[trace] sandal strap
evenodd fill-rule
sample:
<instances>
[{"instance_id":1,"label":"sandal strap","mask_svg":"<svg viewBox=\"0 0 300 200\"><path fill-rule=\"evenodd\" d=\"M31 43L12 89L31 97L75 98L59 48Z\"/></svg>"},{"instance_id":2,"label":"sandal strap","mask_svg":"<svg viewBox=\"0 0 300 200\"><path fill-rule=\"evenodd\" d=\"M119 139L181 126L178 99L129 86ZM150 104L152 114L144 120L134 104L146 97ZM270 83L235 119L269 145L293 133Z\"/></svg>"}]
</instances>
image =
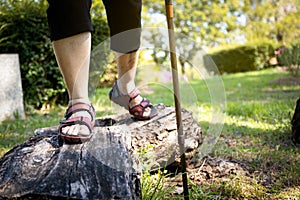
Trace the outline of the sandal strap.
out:
<instances>
[{"instance_id":1,"label":"sandal strap","mask_svg":"<svg viewBox=\"0 0 300 200\"><path fill-rule=\"evenodd\" d=\"M139 91L139 90L135 88L133 91L128 94L122 94L118 87L117 82L115 82L112 88L109 93L109 96L110 100L119 105L123 107L128 110L129 110L129 104L131 101L132 100L138 96L140 92Z\"/></svg>"},{"instance_id":2,"label":"sandal strap","mask_svg":"<svg viewBox=\"0 0 300 200\"><path fill-rule=\"evenodd\" d=\"M128 103L130 99L131 98L127 95L125 95L121 94L117 85L117 82L115 82L112 88L109 93L109 96L110 100L117 104L126 109L128 109Z\"/></svg>"},{"instance_id":3,"label":"sandal strap","mask_svg":"<svg viewBox=\"0 0 300 200\"><path fill-rule=\"evenodd\" d=\"M84 111L85 111L89 113L91 117L91 120L92 122L95 116L95 110L92 104L81 103L77 103L75 104L74 104L68 107L67 111L66 109L65 118L67 119L73 114L77 112Z\"/></svg>"},{"instance_id":4,"label":"sandal strap","mask_svg":"<svg viewBox=\"0 0 300 200\"><path fill-rule=\"evenodd\" d=\"M131 114L135 116L143 117L143 115L145 111L146 108L151 107L152 107L152 104L147 99L143 98L141 102L138 104L129 109L130 113Z\"/></svg>"},{"instance_id":5,"label":"sandal strap","mask_svg":"<svg viewBox=\"0 0 300 200\"><path fill-rule=\"evenodd\" d=\"M91 133L93 125L92 124L92 120L91 122L90 118L86 117L75 117L73 118L65 120L62 120L60 123L59 129L61 130L64 127L68 126L77 125L75 124L83 125L87 126Z\"/></svg>"},{"instance_id":6,"label":"sandal strap","mask_svg":"<svg viewBox=\"0 0 300 200\"><path fill-rule=\"evenodd\" d=\"M131 93L128 94L130 95L128 95L130 99L129 102L129 103L138 96L139 96L140 93L138 89L135 88Z\"/></svg>"}]
</instances>

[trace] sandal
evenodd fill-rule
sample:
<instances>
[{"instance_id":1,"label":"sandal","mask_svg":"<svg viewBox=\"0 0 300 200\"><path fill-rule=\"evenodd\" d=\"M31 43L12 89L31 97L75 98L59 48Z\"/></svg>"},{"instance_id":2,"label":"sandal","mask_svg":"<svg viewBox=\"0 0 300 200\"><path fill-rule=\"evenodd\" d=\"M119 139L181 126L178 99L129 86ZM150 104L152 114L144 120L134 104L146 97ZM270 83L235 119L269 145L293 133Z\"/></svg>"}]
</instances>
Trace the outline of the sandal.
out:
<instances>
[{"instance_id":1,"label":"sandal","mask_svg":"<svg viewBox=\"0 0 300 200\"><path fill-rule=\"evenodd\" d=\"M110 100L124 108L129 111L130 114L134 116L135 119L140 120L148 120L156 116L158 113L155 107L151 104L149 100L142 98L142 101L138 104L134 106L131 108L129 107L129 103L134 99L140 95L138 90L134 89L132 92L127 95L122 94L119 90L116 82L111 90L110 89L109 96ZM151 108L151 111L149 116L144 116L144 113L146 108Z\"/></svg>"},{"instance_id":2,"label":"sandal","mask_svg":"<svg viewBox=\"0 0 300 200\"><path fill-rule=\"evenodd\" d=\"M92 136L92 130L94 126L95 110L92 104L81 103L77 103L68 107L65 114L65 119L67 119L60 122L59 131L60 136L65 142L72 143L82 143L90 140ZM77 124L84 125L88 128L90 132L88 135L84 134L80 134L80 132L76 135L69 134L63 133L62 129L69 126L76 125ZM89 113L91 117L91 119L87 117L78 117L70 118L72 114L79 112L81 111L85 111Z\"/></svg>"},{"instance_id":3,"label":"sandal","mask_svg":"<svg viewBox=\"0 0 300 200\"><path fill-rule=\"evenodd\" d=\"M123 107L127 110L129 110L129 106L130 96L129 97L130 93L129 95L125 95L120 92L118 86L117 87L117 82L115 82L112 89L110 90L109 95L110 100L119 105L122 107ZM134 92L136 89L133 91Z\"/></svg>"}]
</instances>

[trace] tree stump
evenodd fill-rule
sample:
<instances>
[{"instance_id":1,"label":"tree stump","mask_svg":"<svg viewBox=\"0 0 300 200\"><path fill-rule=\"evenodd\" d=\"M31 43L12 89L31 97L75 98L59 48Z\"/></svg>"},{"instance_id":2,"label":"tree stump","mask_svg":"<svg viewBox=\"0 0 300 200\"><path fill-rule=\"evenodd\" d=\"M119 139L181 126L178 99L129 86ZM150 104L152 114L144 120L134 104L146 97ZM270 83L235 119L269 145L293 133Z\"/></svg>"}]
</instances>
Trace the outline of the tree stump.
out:
<instances>
[{"instance_id":1,"label":"tree stump","mask_svg":"<svg viewBox=\"0 0 300 200\"><path fill-rule=\"evenodd\" d=\"M177 143L177 136L175 112L175 108L162 105L155 105L159 112L158 116L148 121L135 121L129 114L117 115L97 119L92 139L87 143L72 145L63 143L58 135L57 127L42 128L35 131L35 135L22 144L14 148L0 159L0 198L7 199L17 198L22 199L124 199L141 199L140 177L144 163L148 164L152 170L170 165L179 163L179 147ZM193 118L191 113L182 109L183 127L186 140L185 144L187 157L192 158L202 141L201 137L202 133L198 124Z\"/></svg>"}]
</instances>

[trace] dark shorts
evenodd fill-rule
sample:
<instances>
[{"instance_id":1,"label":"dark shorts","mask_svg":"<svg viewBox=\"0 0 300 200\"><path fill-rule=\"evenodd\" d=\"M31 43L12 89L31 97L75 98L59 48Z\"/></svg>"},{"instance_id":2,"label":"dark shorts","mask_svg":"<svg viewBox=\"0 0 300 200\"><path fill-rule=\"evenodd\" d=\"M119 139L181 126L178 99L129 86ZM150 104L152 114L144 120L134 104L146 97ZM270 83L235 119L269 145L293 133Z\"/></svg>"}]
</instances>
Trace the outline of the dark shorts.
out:
<instances>
[{"instance_id":1,"label":"dark shorts","mask_svg":"<svg viewBox=\"0 0 300 200\"><path fill-rule=\"evenodd\" d=\"M141 12L142 0L102 0L105 6L109 28L110 28L111 49L122 53L126 53L135 51L140 47L141 21ZM47 12L49 28L50 28L50 37L52 41L61 39L84 32L91 32L93 29L90 16L91 0L48 0L49 6Z\"/></svg>"}]
</instances>

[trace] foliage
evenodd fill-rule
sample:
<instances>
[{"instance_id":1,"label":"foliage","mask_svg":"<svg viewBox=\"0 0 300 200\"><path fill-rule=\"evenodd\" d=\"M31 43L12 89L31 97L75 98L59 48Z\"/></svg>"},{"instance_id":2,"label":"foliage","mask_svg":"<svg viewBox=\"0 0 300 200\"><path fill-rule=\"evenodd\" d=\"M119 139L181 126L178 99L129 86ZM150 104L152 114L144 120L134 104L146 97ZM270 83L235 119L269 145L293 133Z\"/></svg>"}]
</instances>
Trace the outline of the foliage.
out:
<instances>
[{"instance_id":1,"label":"foliage","mask_svg":"<svg viewBox=\"0 0 300 200\"><path fill-rule=\"evenodd\" d=\"M150 171L146 171L143 173L142 180L142 200L149 200L166 199L170 199L172 191L176 190L172 187L166 187L166 185L164 181L164 179L168 177L168 175L165 175L163 171L158 170L158 172L154 176L150 174Z\"/></svg>"},{"instance_id":2,"label":"foliage","mask_svg":"<svg viewBox=\"0 0 300 200\"><path fill-rule=\"evenodd\" d=\"M184 73L184 67L188 60L193 57L195 52L202 49L206 46L214 46L230 42L236 41L236 30L239 25L237 22L237 15L239 7L239 4L234 1L202 1L200 4L198 0L192 0L188 1L184 0L179 0L173 5L175 31L176 33L177 43L176 47L180 55L179 60ZM144 16L146 27L166 27L165 12L165 8L164 1L152 2L154 1L143 0L145 12L150 14ZM165 61L168 55L168 52L162 52L161 49L167 49L168 45L168 38L161 36L161 33L157 32L153 32L150 38L148 38L154 46L153 53L153 59L159 66ZM160 16L159 21L157 17L151 17L151 15ZM192 50L188 48L192 46Z\"/></svg>"},{"instance_id":3,"label":"foliage","mask_svg":"<svg viewBox=\"0 0 300 200\"><path fill-rule=\"evenodd\" d=\"M117 78L117 72L118 74L117 68L118 70L116 63L114 62L110 64L107 64L104 71L100 76L99 82L97 86L97 88L100 88L111 87L114 83Z\"/></svg>"},{"instance_id":4,"label":"foliage","mask_svg":"<svg viewBox=\"0 0 300 200\"><path fill-rule=\"evenodd\" d=\"M238 28L239 24L237 22L236 24L240 5L237 1L220 1L222 0L214 1L206 0L201 2L200 4L198 0L177 0L174 4L173 8L174 12L174 19L175 29L182 34L187 35L187 37L199 43L199 46L208 45L213 45L220 44L224 43L225 39L229 39L229 34ZM146 12L165 15L165 8L164 1L161 1L153 3L153 1L145 0L144 3ZM157 26L157 20L152 20L149 17L146 23L147 26ZM166 24L165 20L164 22L165 26Z\"/></svg>"},{"instance_id":5,"label":"foliage","mask_svg":"<svg viewBox=\"0 0 300 200\"><path fill-rule=\"evenodd\" d=\"M256 53L257 57L256 56L257 61L256 63L259 69L261 69L265 68L270 67L270 65L269 61L274 55L274 50L276 46L273 42L258 42L253 44L256 46L257 54Z\"/></svg>"},{"instance_id":6,"label":"foliage","mask_svg":"<svg viewBox=\"0 0 300 200\"><path fill-rule=\"evenodd\" d=\"M300 16L300 5L298 0L276 0L278 1L270 0L252 0L254 1L243 0L242 7L245 18L245 22L244 26L243 31L248 41L268 38L273 40L281 44L286 43L290 43L299 38L300 36L300 30L298 25L300 22L299 14Z\"/></svg>"},{"instance_id":7,"label":"foliage","mask_svg":"<svg viewBox=\"0 0 300 200\"><path fill-rule=\"evenodd\" d=\"M211 61L215 63L220 73L232 73L249 71L258 70L265 68L269 66L268 61L272 57L274 49L273 45L270 43L258 43L254 44L243 45L235 47L223 49L213 53L204 55L204 65L208 68L212 68L208 65L214 64Z\"/></svg>"},{"instance_id":8,"label":"foliage","mask_svg":"<svg viewBox=\"0 0 300 200\"><path fill-rule=\"evenodd\" d=\"M299 75L300 71L300 43L299 43L286 47L285 47L283 51L279 54L278 58L280 65L287 66L291 74L295 76Z\"/></svg>"},{"instance_id":9,"label":"foliage","mask_svg":"<svg viewBox=\"0 0 300 200\"><path fill-rule=\"evenodd\" d=\"M300 37L300 30L299 26L300 20L300 5L298 0L281 0L277 1L271 0L255 0L251 1L245 0L238 0L214 1L208 0L202 1L192 0L188 1L184 0L179 0L174 2L174 17L175 31L185 36L191 40L196 42L194 46L199 48L206 47L214 47L226 44L238 44L246 42L261 41L269 40L280 45L294 41ZM146 0L144 2L144 13L150 13L150 15L144 14L145 26L166 27L165 12L165 8L164 1L155 2ZM162 64L162 59L166 59L161 54L158 47L158 53L153 53L154 59L158 64ZM163 41L159 37L154 41L157 41L157 45L163 45L168 43L167 39ZM150 17L154 14L161 17Z\"/></svg>"},{"instance_id":10,"label":"foliage","mask_svg":"<svg viewBox=\"0 0 300 200\"><path fill-rule=\"evenodd\" d=\"M92 48L94 48L98 45L102 43L104 41L108 39L109 35L109 30L108 25L106 19L106 15L104 11L104 6L100 0L94 0L93 3L92 9L91 10L91 14L93 26L94 30L92 34Z\"/></svg>"},{"instance_id":11,"label":"foliage","mask_svg":"<svg viewBox=\"0 0 300 200\"><path fill-rule=\"evenodd\" d=\"M48 5L46 0L34 1L36 0L31 0L17 1L10 0L6 1L1 1L0 14L0 53L18 53L19 55L21 67L21 73L24 97L25 104L27 108L31 107L40 108L44 104L65 103L67 99L67 94L62 77L56 63L55 58L49 37L49 31L47 21L46 10ZM109 33L108 27L103 12L103 7L96 3L94 8L92 10L93 14L94 32L92 36L92 41L93 47L97 45L107 38Z\"/></svg>"},{"instance_id":12,"label":"foliage","mask_svg":"<svg viewBox=\"0 0 300 200\"><path fill-rule=\"evenodd\" d=\"M180 33L178 40L184 43L180 43L176 46L180 53L185 52L184 57L189 59L179 59L180 63L183 67L196 50L187 50L183 51L179 48L184 48L188 47L180 37L183 36L194 42L193 47L197 49L203 49L203 47L215 47L228 44L233 45L247 42L264 41L270 41L280 45L294 41L300 37L299 20L300 5L297 0L282 0L278 1L268 0L257 0L249 1L245 0L209 1L211 0L202 1L200 5L198 0L193 0L189 1L183 0L179 0L174 3L174 17L175 31ZM159 18L144 14L145 26L166 27L164 1L156 2L144 0L145 13L155 14L161 17ZM153 33L154 35L151 39L156 45L153 54L154 61L160 66L166 59L166 53L162 54L159 48L168 43L167 39L157 36L158 33ZM258 48L258 55L264 57L253 58L258 66L254 67L262 68L263 63L270 53L263 56L267 51L260 52Z\"/></svg>"},{"instance_id":13,"label":"foliage","mask_svg":"<svg viewBox=\"0 0 300 200\"><path fill-rule=\"evenodd\" d=\"M26 105L31 105L35 107L41 107L45 102L49 103L65 99L66 93L64 86L63 80L56 65L54 56L50 41L48 38L48 29L46 13L46 1L38 1L27 0L23 1L6 1L1 3L0 22L0 53L18 53L20 58L22 83L24 91L24 99Z\"/></svg>"}]
</instances>

